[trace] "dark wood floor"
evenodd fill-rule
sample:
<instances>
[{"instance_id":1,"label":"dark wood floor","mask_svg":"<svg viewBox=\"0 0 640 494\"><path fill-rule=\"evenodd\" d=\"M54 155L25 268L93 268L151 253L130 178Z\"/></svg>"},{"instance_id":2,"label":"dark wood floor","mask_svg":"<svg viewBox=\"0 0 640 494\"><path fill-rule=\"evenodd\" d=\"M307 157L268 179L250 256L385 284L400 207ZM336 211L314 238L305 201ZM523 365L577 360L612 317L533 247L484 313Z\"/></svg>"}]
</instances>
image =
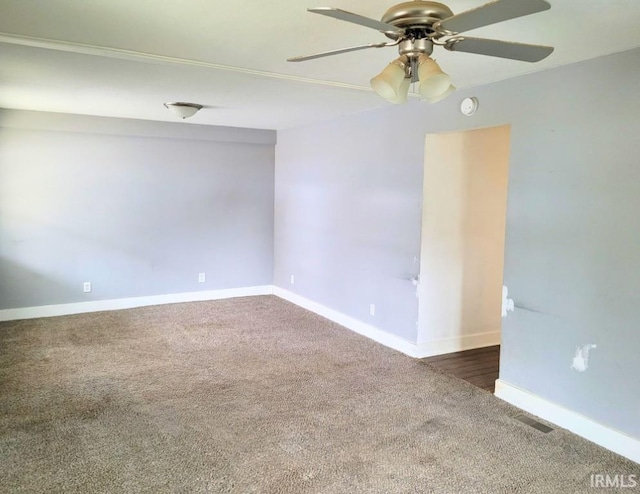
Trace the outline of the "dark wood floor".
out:
<instances>
[{"instance_id":1,"label":"dark wood floor","mask_svg":"<svg viewBox=\"0 0 640 494\"><path fill-rule=\"evenodd\" d=\"M499 369L499 359L500 345L430 357L421 360L447 373L464 380L476 386L493 393L495 388L495 381L498 377Z\"/></svg>"}]
</instances>

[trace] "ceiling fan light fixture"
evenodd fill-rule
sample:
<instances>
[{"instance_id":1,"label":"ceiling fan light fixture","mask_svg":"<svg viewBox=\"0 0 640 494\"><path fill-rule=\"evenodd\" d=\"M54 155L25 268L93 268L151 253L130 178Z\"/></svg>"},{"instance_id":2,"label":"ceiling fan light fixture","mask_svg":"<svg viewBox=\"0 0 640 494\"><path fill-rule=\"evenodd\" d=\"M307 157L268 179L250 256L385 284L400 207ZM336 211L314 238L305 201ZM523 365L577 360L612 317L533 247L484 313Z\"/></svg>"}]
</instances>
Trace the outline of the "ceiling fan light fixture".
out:
<instances>
[{"instance_id":1,"label":"ceiling fan light fixture","mask_svg":"<svg viewBox=\"0 0 640 494\"><path fill-rule=\"evenodd\" d=\"M371 79L370 83L375 92L387 100L393 103L402 99L403 90L406 88L405 93L408 92L409 84L405 83L405 79L409 80L406 76L406 66L403 60L399 58L390 63L379 75ZM406 100L406 93L403 98Z\"/></svg>"},{"instance_id":2,"label":"ceiling fan light fixture","mask_svg":"<svg viewBox=\"0 0 640 494\"><path fill-rule=\"evenodd\" d=\"M181 102L168 102L163 105L170 110L181 119L185 119L191 117L204 107L200 104Z\"/></svg>"},{"instance_id":3,"label":"ceiling fan light fixture","mask_svg":"<svg viewBox=\"0 0 640 494\"><path fill-rule=\"evenodd\" d=\"M451 78L448 74L444 73L438 64L432 58L422 54L419 58L418 74L418 78L420 82L419 87L419 91L423 98L427 100L437 98L443 95L451 87Z\"/></svg>"},{"instance_id":4,"label":"ceiling fan light fixture","mask_svg":"<svg viewBox=\"0 0 640 494\"><path fill-rule=\"evenodd\" d=\"M399 89L398 94L395 100L388 100L394 104L403 104L407 103L408 93L410 88L411 78L405 78L400 85Z\"/></svg>"}]
</instances>

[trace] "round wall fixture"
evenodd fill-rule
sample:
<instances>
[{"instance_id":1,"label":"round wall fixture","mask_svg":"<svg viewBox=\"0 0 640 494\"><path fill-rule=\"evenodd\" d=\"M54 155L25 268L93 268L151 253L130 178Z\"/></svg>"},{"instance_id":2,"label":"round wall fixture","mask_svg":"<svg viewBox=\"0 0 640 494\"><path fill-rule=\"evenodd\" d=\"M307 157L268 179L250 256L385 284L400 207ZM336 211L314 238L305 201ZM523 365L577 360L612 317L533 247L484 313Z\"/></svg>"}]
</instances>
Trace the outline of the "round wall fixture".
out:
<instances>
[{"instance_id":1,"label":"round wall fixture","mask_svg":"<svg viewBox=\"0 0 640 494\"><path fill-rule=\"evenodd\" d=\"M476 111L478 107L478 99L474 97L470 97L463 100L460 105L460 111L466 116L472 116Z\"/></svg>"}]
</instances>

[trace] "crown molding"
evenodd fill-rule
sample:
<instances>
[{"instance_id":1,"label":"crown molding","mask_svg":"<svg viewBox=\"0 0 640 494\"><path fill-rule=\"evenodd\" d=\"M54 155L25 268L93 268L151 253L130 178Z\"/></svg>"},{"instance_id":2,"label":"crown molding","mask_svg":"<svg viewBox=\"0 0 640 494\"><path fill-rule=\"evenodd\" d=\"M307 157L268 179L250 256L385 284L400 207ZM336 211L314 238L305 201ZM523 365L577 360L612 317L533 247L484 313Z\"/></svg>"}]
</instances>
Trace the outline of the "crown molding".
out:
<instances>
[{"instance_id":1,"label":"crown molding","mask_svg":"<svg viewBox=\"0 0 640 494\"><path fill-rule=\"evenodd\" d=\"M136 51L79 43L0 32L0 43L16 45L87 55L126 60L130 61L159 63L169 65L185 65L251 75L268 78L285 80L309 84L371 92L374 92L370 87L334 81L329 81L259 70L195 60L160 55Z\"/></svg>"}]
</instances>

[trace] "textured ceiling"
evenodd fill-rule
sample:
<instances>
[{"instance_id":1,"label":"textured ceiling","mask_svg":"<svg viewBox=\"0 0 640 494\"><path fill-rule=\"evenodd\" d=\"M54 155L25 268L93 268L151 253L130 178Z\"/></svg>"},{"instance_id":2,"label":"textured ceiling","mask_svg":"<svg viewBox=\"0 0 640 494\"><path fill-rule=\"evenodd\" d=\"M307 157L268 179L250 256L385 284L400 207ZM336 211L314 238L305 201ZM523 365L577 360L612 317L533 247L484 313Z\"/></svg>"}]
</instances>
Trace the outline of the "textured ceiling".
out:
<instances>
[{"instance_id":1,"label":"textured ceiling","mask_svg":"<svg viewBox=\"0 0 640 494\"><path fill-rule=\"evenodd\" d=\"M376 31L305 12L309 6L334 6L378 19L394 2L375 0L348 0L330 1L289 0L225 2L213 0L193 0L178 3L174 0L49 0L45 1L0 0L0 107L173 121L174 117L161 104L166 101L192 101L209 106L187 122L194 123L280 129L317 122L388 104L368 89L368 80L398 55L394 48L363 51L296 64L285 62L287 57L387 39ZM597 1L593 0L551 0L552 10L477 30L474 36L553 45L557 51L541 63L533 64L437 50L434 56L460 89L640 46L640 1L634 0ZM452 0L446 3L455 13L484 4L482 0Z\"/></svg>"}]
</instances>

